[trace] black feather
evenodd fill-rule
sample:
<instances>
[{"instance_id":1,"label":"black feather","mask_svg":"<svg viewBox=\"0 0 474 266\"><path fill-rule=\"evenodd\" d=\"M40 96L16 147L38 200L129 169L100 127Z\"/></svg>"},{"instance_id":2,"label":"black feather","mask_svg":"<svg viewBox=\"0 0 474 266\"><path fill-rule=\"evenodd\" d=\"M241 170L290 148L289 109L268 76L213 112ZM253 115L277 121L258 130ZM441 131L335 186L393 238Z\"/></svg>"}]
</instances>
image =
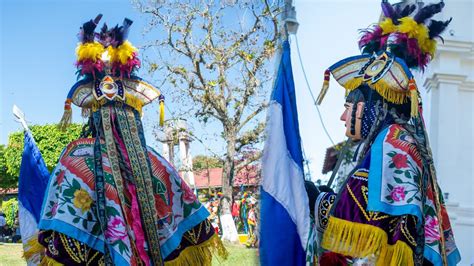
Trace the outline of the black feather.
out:
<instances>
[{"instance_id":1,"label":"black feather","mask_svg":"<svg viewBox=\"0 0 474 266\"><path fill-rule=\"evenodd\" d=\"M403 17L409 16L416 8L416 6L414 5L405 5L403 9L401 4L396 4L395 7L394 15L392 18L394 24L397 25L400 23L398 20Z\"/></svg>"},{"instance_id":2,"label":"black feather","mask_svg":"<svg viewBox=\"0 0 474 266\"><path fill-rule=\"evenodd\" d=\"M103 26L102 26L99 34L96 35L98 35L98 39L104 44L104 43L107 38L108 31L108 27L106 23L104 23Z\"/></svg>"},{"instance_id":3,"label":"black feather","mask_svg":"<svg viewBox=\"0 0 474 266\"><path fill-rule=\"evenodd\" d=\"M133 21L127 18L125 18L123 22L122 31L122 41L126 40L128 37L129 29L130 27L133 23Z\"/></svg>"},{"instance_id":4,"label":"black feather","mask_svg":"<svg viewBox=\"0 0 474 266\"><path fill-rule=\"evenodd\" d=\"M80 37L82 42L84 43L93 42L94 40L95 35L94 32L98 22L99 22L102 16L102 14L99 14L93 21L92 19L85 23L83 25L81 28L81 35Z\"/></svg>"},{"instance_id":5,"label":"black feather","mask_svg":"<svg viewBox=\"0 0 474 266\"><path fill-rule=\"evenodd\" d=\"M443 3L445 2L441 2L437 4L431 4L424 7L419 10L415 16L414 19L417 23L423 23L437 13L441 12L445 4Z\"/></svg>"},{"instance_id":6,"label":"black feather","mask_svg":"<svg viewBox=\"0 0 474 266\"><path fill-rule=\"evenodd\" d=\"M416 5L406 5L404 9L399 13L400 17L400 18L408 16L416 9Z\"/></svg>"},{"instance_id":7,"label":"black feather","mask_svg":"<svg viewBox=\"0 0 474 266\"><path fill-rule=\"evenodd\" d=\"M396 14L396 13L393 7L388 1L384 0L383 0L381 4L382 10L384 14L384 16L389 18L393 19Z\"/></svg>"},{"instance_id":8,"label":"black feather","mask_svg":"<svg viewBox=\"0 0 474 266\"><path fill-rule=\"evenodd\" d=\"M452 18L448 19L450 20L443 21L431 20L431 22L429 26L428 25L429 33L429 38L432 39L437 37L441 37L439 35L445 30L452 20Z\"/></svg>"}]
</instances>

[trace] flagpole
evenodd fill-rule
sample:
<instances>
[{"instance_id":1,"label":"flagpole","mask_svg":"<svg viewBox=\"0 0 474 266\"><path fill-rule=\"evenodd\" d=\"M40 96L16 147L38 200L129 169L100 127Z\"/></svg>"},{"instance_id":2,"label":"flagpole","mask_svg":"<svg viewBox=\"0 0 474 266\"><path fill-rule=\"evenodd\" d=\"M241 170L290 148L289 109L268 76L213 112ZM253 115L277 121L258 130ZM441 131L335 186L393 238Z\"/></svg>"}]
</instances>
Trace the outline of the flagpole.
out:
<instances>
[{"instance_id":1,"label":"flagpole","mask_svg":"<svg viewBox=\"0 0 474 266\"><path fill-rule=\"evenodd\" d=\"M19 107L14 104L12 110L13 114L15 118L15 121L20 123L24 129L25 131L30 132L30 130L26 122L25 116L23 112Z\"/></svg>"}]
</instances>

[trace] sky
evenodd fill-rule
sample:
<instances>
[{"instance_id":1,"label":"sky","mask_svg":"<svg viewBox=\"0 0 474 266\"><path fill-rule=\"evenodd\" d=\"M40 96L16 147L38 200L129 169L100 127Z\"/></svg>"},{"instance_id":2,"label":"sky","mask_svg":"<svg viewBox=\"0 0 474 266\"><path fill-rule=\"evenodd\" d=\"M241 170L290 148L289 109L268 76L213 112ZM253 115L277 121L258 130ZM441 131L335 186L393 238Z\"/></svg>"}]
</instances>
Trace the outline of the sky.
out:
<instances>
[{"instance_id":1,"label":"sky","mask_svg":"<svg viewBox=\"0 0 474 266\"><path fill-rule=\"evenodd\" d=\"M0 144L6 144L10 133L21 130L21 126L13 120L11 105L15 104L23 110L30 125L34 124L57 123L62 116L64 99L76 79L74 63L77 40L76 35L81 24L101 13L105 16L101 19L111 25L120 24L125 16L134 21L129 38L137 47L144 42L141 30L146 23L146 17L135 10L129 0L103 1L49 1L3 0L0 4L0 62ZM297 35L302 59L312 92L316 97L321 87L324 70L337 61L349 56L360 54L357 46L358 30L364 28L377 21L380 13L379 0L346 1L336 0L319 0L307 1L295 0L294 4L297 12L297 19L300 24ZM303 77L303 73L297 53L295 38L291 37L293 67L296 89L300 128L304 152L310 163L310 169L313 180L323 178L320 174L326 148L332 145L324 132ZM343 89L333 81L323 103L320 108L323 121L334 142L344 141L344 127L339 118L343 110ZM145 128L150 128L146 123L156 123L157 119L156 109L150 108L145 111ZM205 147L196 141L191 144L191 154L209 154ZM148 144L161 151L160 144L153 140L149 130L146 134ZM73 121L83 123L79 108L73 107ZM208 134L213 128L195 128L195 134ZM171 105L180 103L166 103Z\"/></svg>"}]
</instances>

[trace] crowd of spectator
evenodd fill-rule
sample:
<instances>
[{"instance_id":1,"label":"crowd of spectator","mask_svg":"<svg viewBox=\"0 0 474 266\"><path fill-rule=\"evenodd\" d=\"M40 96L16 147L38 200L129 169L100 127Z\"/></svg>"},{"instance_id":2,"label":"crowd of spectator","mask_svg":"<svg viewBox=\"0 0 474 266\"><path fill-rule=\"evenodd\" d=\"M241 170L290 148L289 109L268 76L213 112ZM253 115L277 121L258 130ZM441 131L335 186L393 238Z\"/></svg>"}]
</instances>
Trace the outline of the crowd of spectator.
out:
<instances>
[{"instance_id":1,"label":"crowd of spectator","mask_svg":"<svg viewBox=\"0 0 474 266\"><path fill-rule=\"evenodd\" d=\"M259 213L258 208L259 206L257 197L253 191L240 191L234 194L234 200L232 204L231 213L238 232L240 234L244 234L248 235L246 245L249 247L257 247L258 243L258 228L259 222L258 215ZM205 196L200 196L201 200L208 210L210 214L209 219L217 234L222 234L219 216L220 211L219 209L222 192L218 192L214 194L209 194Z\"/></svg>"},{"instance_id":2,"label":"crowd of spectator","mask_svg":"<svg viewBox=\"0 0 474 266\"><path fill-rule=\"evenodd\" d=\"M6 218L4 213L0 213L0 242L9 243L16 243L20 241L21 240L20 229L19 223L18 214L17 214L15 219L13 225L10 226L7 222Z\"/></svg>"}]
</instances>

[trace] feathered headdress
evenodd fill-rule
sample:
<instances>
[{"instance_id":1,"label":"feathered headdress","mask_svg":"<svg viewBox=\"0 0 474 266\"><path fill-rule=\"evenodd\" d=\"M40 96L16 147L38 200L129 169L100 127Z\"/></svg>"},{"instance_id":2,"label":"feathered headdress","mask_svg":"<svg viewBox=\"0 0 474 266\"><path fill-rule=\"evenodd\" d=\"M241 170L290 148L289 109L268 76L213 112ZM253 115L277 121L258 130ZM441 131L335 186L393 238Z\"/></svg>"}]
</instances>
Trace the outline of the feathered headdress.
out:
<instances>
[{"instance_id":1,"label":"feathered headdress","mask_svg":"<svg viewBox=\"0 0 474 266\"><path fill-rule=\"evenodd\" d=\"M120 101L141 112L143 106L158 98L160 113L160 125L164 124L164 97L154 86L134 75L135 70L140 67L140 61L137 56L137 50L127 39L129 29L133 22L129 19L125 18L122 25L109 29L105 23L98 34L95 30L102 16L100 13L96 18L83 24L78 35L80 42L76 50L77 59L76 63L80 79L71 89L65 102L63 116L59 124L60 128L64 130L71 122L72 116L71 103L83 108L83 116L87 116L104 104L111 101Z\"/></svg>"},{"instance_id":2,"label":"feathered headdress","mask_svg":"<svg viewBox=\"0 0 474 266\"><path fill-rule=\"evenodd\" d=\"M328 89L331 73L336 80L348 93L362 85L366 85L375 90L387 101L396 104L406 103L410 98L411 104L411 113L413 117L418 115L418 97L419 93L410 69L417 68L423 70L434 56L436 49L436 39L444 31L452 20L438 21L430 19L434 14L441 12L444 6L443 2L432 4L419 8L414 16L409 16L417 9L415 5L406 5L402 9L401 5L392 6L388 1L382 0L383 19L378 24L362 31L362 35L359 41L359 46L362 51L362 55L350 57L340 61L331 66L325 71L323 87L316 102L321 103Z\"/></svg>"},{"instance_id":3,"label":"feathered headdress","mask_svg":"<svg viewBox=\"0 0 474 266\"><path fill-rule=\"evenodd\" d=\"M397 57L403 59L409 68L419 68L423 70L434 56L436 49L436 43L435 39L438 37L443 40L440 36L452 20L442 21L437 21L430 18L441 11L444 6L444 2L428 5L418 9L414 16L410 16L416 9L416 5L407 5L402 9L400 4L393 6L387 1L382 1L382 9L384 17L380 23L370 28L360 31L363 33L359 43L359 47L363 53L371 54L387 50Z\"/></svg>"},{"instance_id":4,"label":"feathered headdress","mask_svg":"<svg viewBox=\"0 0 474 266\"><path fill-rule=\"evenodd\" d=\"M84 23L80 30L79 37L80 42L76 50L77 58L76 65L81 75L104 76L105 67L102 55L107 50L112 65L111 72L113 75L117 75L130 77L135 69L140 68L140 61L137 56L137 49L127 40L129 29L133 22L127 18L124 19L122 26L117 25L109 30L105 22L99 33L95 33L95 29L102 16L100 13L95 19Z\"/></svg>"}]
</instances>

